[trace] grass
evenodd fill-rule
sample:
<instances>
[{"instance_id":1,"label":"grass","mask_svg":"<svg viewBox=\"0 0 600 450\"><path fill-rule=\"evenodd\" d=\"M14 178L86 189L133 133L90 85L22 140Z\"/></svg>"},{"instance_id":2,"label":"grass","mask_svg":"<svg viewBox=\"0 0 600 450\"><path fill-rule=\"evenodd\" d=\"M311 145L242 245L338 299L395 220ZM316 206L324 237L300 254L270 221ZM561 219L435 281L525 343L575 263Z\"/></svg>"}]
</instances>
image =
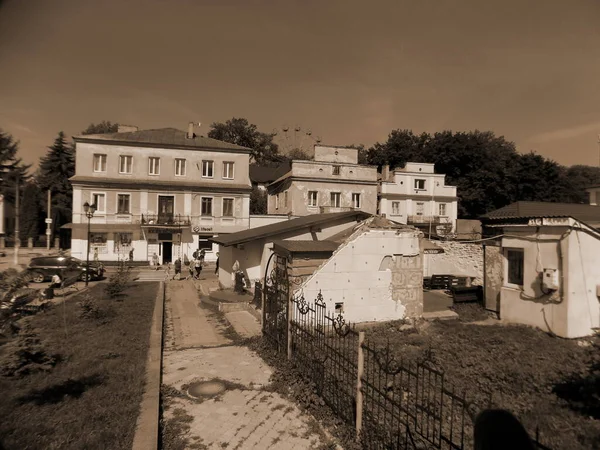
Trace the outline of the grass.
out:
<instances>
[{"instance_id":1,"label":"grass","mask_svg":"<svg viewBox=\"0 0 600 450\"><path fill-rule=\"evenodd\" d=\"M472 306L465 305L457 309L463 310L464 317L457 321L437 321L415 330L400 333L398 323L393 322L376 326L366 332L369 347L382 348L389 344L396 360L413 361L424 357L427 351L431 348L433 360L444 372L445 382L456 387L459 392L466 391L467 397L485 406L488 392L492 392L494 405L508 410L515 414L531 433L539 425L541 442L551 448L570 450L600 447L600 419L581 406L581 400L574 391L578 389L573 381L592 376L594 352L598 351L592 343L600 344L600 339L596 337L584 340L584 346L575 341L552 337L542 331L524 326L494 325L480 325L471 323L485 317ZM600 385L596 383L596 396L600 395Z\"/></svg>"},{"instance_id":2,"label":"grass","mask_svg":"<svg viewBox=\"0 0 600 450\"><path fill-rule=\"evenodd\" d=\"M122 302L111 301L104 293L104 282L87 291L94 297L101 313L93 319L81 317L78 302L82 300L82 295L75 296L45 312L26 319L26 329L35 336L46 354L57 355L58 364L22 376L0 377L0 390L3 394L3 400L0 404L0 448L89 449L130 449L132 444L142 395L144 390L145 369L151 325L158 283L144 283L129 287ZM10 358L10 342L0 349L0 365Z\"/></svg>"}]
</instances>

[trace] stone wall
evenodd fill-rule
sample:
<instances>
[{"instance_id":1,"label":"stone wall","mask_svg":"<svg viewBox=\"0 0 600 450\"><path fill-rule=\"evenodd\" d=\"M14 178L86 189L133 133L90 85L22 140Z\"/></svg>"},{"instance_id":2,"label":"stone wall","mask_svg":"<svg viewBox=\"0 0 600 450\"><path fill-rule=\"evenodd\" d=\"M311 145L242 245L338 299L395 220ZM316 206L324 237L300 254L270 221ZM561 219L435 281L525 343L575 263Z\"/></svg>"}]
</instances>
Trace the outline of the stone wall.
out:
<instances>
[{"instance_id":1,"label":"stone wall","mask_svg":"<svg viewBox=\"0 0 600 450\"><path fill-rule=\"evenodd\" d=\"M421 256L409 256L397 255L393 264L392 271L392 300L405 305L405 317L412 318L417 318L422 316L423 310L423 274Z\"/></svg>"},{"instance_id":2,"label":"stone wall","mask_svg":"<svg viewBox=\"0 0 600 450\"><path fill-rule=\"evenodd\" d=\"M427 270L429 275L442 274L447 274L469 276L475 277L472 284L479 285L483 285L483 246L479 243L464 243L453 241L435 241L435 244L444 249L445 253L439 254L430 254L425 256L429 258Z\"/></svg>"}]
</instances>

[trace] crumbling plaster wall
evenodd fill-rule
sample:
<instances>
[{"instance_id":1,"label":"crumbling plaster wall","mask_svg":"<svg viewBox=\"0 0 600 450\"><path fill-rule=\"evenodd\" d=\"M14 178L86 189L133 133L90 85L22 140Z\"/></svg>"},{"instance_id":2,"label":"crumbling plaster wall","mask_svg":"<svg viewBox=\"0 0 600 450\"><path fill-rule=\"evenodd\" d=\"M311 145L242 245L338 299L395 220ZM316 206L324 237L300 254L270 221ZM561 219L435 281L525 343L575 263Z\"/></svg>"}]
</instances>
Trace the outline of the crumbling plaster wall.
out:
<instances>
[{"instance_id":1,"label":"crumbling plaster wall","mask_svg":"<svg viewBox=\"0 0 600 450\"><path fill-rule=\"evenodd\" d=\"M445 253L424 255L428 260L425 264L425 276L429 276L437 274L448 274L474 277L473 285L483 285L483 246L479 243L465 243L454 241L435 241L435 244L444 249Z\"/></svg>"}]
</instances>

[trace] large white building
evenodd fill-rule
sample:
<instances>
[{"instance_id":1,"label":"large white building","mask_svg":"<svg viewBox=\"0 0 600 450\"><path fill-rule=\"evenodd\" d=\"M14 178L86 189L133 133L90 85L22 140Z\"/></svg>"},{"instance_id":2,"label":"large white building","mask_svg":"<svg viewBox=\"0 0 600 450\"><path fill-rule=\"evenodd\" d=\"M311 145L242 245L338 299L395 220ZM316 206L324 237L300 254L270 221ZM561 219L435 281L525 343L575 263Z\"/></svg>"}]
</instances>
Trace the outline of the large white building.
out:
<instances>
[{"instance_id":1,"label":"large white building","mask_svg":"<svg viewBox=\"0 0 600 450\"><path fill-rule=\"evenodd\" d=\"M170 262L186 253L190 258L195 249L206 249L206 260L215 260L218 246L210 241L214 236L248 229L250 225L249 202L251 187L249 176L249 149L195 134L191 123L187 132L171 128L138 131L135 127L120 129L118 133L80 136L74 137L76 144L76 173L70 180L73 186L73 219L67 227L72 228L72 256L86 259L87 219L83 209L84 202L97 205L97 210L91 220L90 259L97 257L100 261L114 261L128 258L132 249L134 261L151 261L155 252L159 257L160 263Z\"/></svg>"},{"instance_id":2,"label":"large white building","mask_svg":"<svg viewBox=\"0 0 600 450\"><path fill-rule=\"evenodd\" d=\"M445 175L434 173L434 164L408 162L403 168L390 171L389 166L383 166L380 190L379 213L394 221L419 227L428 235L431 227L431 234L442 234L454 231L456 227L457 213L457 187L445 185Z\"/></svg>"}]
</instances>

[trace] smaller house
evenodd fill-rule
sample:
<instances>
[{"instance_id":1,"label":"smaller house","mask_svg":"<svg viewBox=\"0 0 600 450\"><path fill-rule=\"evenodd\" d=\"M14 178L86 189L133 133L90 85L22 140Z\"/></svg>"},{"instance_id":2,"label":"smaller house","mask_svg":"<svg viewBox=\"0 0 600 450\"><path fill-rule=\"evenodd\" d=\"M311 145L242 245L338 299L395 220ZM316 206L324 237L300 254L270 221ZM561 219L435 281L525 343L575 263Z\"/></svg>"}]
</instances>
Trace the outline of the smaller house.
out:
<instances>
[{"instance_id":1,"label":"smaller house","mask_svg":"<svg viewBox=\"0 0 600 450\"><path fill-rule=\"evenodd\" d=\"M418 227L428 235L444 235L456 231L456 225L458 208L457 187L445 185L445 175L434 173L434 164L409 162L402 168L398 168L390 172L389 166L384 166L382 170L379 197L379 213L394 221Z\"/></svg>"},{"instance_id":2,"label":"smaller house","mask_svg":"<svg viewBox=\"0 0 600 450\"><path fill-rule=\"evenodd\" d=\"M279 244L274 247L275 252L283 250L285 255L293 255L287 261L293 275L305 278L301 283L292 283L297 295L301 292L307 300L314 300L321 293L328 309L343 315L346 320L356 323L420 317L423 313L423 304L422 233L413 227L399 224L375 215L340 234L329 238L330 243L320 249L308 243L295 243L289 246ZM303 258L308 249L321 252L318 257ZM324 259L330 251L331 257ZM314 264L322 261L321 265Z\"/></svg>"},{"instance_id":3,"label":"smaller house","mask_svg":"<svg viewBox=\"0 0 600 450\"><path fill-rule=\"evenodd\" d=\"M215 237L213 241L219 245L219 282L222 287L227 288L233 287L233 275L235 262L246 278L252 282L262 279L265 273L266 267L270 257L273 253L274 242L284 240L308 240L320 242L328 240L332 236L346 230L371 215L361 211L348 211L336 213L315 214L275 223Z\"/></svg>"},{"instance_id":4,"label":"smaller house","mask_svg":"<svg viewBox=\"0 0 600 450\"><path fill-rule=\"evenodd\" d=\"M482 219L484 242L484 295L486 308L497 312L502 320L534 326L564 338L578 338L593 334L600 326L600 231L600 208L590 205L541 202L517 202L484 215Z\"/></svg>"}]
</instances>

